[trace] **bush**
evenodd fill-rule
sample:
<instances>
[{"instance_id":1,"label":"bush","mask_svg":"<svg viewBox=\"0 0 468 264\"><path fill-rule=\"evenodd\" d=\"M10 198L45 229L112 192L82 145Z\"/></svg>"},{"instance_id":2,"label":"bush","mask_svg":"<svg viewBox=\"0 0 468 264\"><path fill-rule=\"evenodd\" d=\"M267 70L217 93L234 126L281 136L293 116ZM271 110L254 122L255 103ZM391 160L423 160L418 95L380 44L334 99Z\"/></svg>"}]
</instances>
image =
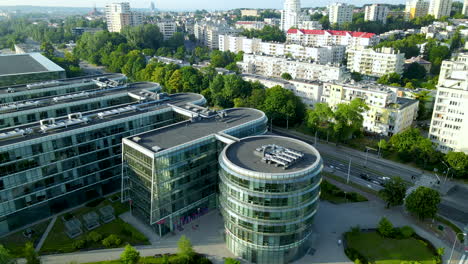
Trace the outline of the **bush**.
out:
<instances>
[{"instance_id":1,"label":"bush","mask_svg":"<svg viewBox=\"0 0 468 264\"><path fill-rule=\"evenodd\" d=\"M383 217L380 221L379 223L378 230L379 234L380 234L384 237L390 237L393 235L394 231L393 225L392 224L387 218Z\"/></svg>"},{"instance_id":2,"label":"bush","mask_svg":"<svg viewBox=\"0 0 468 264\"><path fill-rule=\"evenodd\" d=\"M126 245L126 246L124 250L121 255L121 262L124 264L136 264L140 258L140 254L136 249L129 245Z\"/></svg>"},{"instance_id":3,"label":"bush","mask_svg":"<svg viewBox=\"0 0 468 264\"><path fill-rule=\"evenodd\" d=\"M124 226L120 232L121 235L124 236L131 237L132 235L132 231L126 226Z\"/></svg>"},{"instance_id":4,"label":"bush","mask_svg":"<svg viewBox=\"0 0 468 264\"><path fill-rule=\"evenodd\" d=\"M362 264L368 264L368 262L366 258L356 250L352 248L346 248L345 251L346 256L351 260L356 263L359 263L355 261L359 261Z\"/></svg>"},{"instance_id":5,"label":"bush","mask_svg":"<svg viewBox=\"0 0 468 264\"><path fill-rule=\"evenodd\" d=\"M102 240L102 244L106 247L110 248L111 247L119 246L121 244L121 240L117 235L111 234L113 235L109 235L109 236Z\"/></svg>"},{"instance_id":6,"label":"bush","mask_svg":"<svg viewBox=\"0 0 468 264\"><path fill-rule=\"evenodd\" d=\"M353 235L359 235L361 233L361 229L359 225L353 227L351 227L350 234Z\"/></svg>"},{"instance_id":7,"label":"bush","mask_svg":"<svg viewBox=\"0 0 468 264\"><path fill-rule=\"evenodd\" d=\"M132 238L136 240L142 241L146 241L147 240L146 236L145 236L142 234L138 232L133 232L132 234Z\"/></svg>"},{"instance_id":8,"label":"bush","mask_svg":"<svg viewBox=\"0 0 468 264\"><path fill-rule=\"evenodd\" d=\"M82 249L86 247L86 240L81 239L79 240L74 241L72 245L74 249L78 249L76 250Z\"/></svg>"},{"instance_id":9,"label":"bush","mask_svg":"<svg viewBox=\"0 0 468 264\"><path fill-rule=\"evenodd\" d=\"M224 264L240 264L240 261L232 258L226 258L224 262Z\"/></svg>"},{"instance_id":10,"label":"bush","mask_svg":"<svg viewBox=\"0 0 468 264\"><path fill-rule=\"evenodd\" d=\"M67 214L64 214L63 219L64 217L65 221L69 221L70 220L74 217L73 214L69 213L65 213Z\"/></svg>"},{"instance_id":11,"label":"bush","mask_svg":"<svg viewBox=\"0 0 468 264\"><path fill-rule=\"evenodd\" d=\"M412 237L414 233L413 227L412 229L410 226L404 226L399 229L400 232L399 233L401 234L402 238L406 239Z\"/></svg>"},{"instance_id":12,"label":"bush","mask_svg":"<svg viewBox=\"0 0 468 264\"><path fill-rule=\"evenodd\" d=\"M102 235L95 231L93 231L88 234L86 239L88 239L86 240L90 242L94 242L96 243L102 240Z\"/></svg>"}]
</instances>

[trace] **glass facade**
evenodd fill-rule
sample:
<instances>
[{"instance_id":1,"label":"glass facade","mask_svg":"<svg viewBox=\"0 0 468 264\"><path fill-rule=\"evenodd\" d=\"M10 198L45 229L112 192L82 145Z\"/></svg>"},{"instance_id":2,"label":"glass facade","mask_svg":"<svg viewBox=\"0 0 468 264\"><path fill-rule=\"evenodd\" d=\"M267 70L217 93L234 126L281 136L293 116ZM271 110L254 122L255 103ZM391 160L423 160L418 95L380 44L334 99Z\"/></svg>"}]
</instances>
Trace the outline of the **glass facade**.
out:
<instances>
[{"instance_id":1,"label":"glass facade","mask_svg":"<svg viewBox=\"0 0 468 264\"><path fill-rule=\"evenodd\" d=\"M53 80L62 79L66 77L65 71L44 71L46 72L42 72L23 74L15 74L0 76L0 86L14 85L18 84L22 84L34 82Z\"/></svg>"},{"instance_id":2,"label":"glass facade","mask_svg":"<svg viewBox=\"0 0 468 264\"><path fill-rule=\"evenodd\" d=\"M8 231L83 203L91 199L116 191L121 187L122 159L121 154L122 150L121 143L122 138L146 131L165 126L180 121L183 117L168 107L161 109L67 131L3 146L0 151L0 234Z\"/></svg>"},{"instance_id":3,"label":"glass facade","mask_svg":"<svg viewBox=\"0 0 468 264\"><path fill-rule=\"evenodd\" d=\"M226 242L227 246L235 255L254 263L277 264L288 263L300 258L309 250L313 219L317 209L320 190L322 162L320 160L305 170L289 173L285 170L284 175L271 173L248 171L232 165L223 151L220 156L220 188L219 203L225 222Z\"/></svg>"},{"instance_id":4,"label":"glass facade","mask_svg":"<svg viewBox=\"0 0 468 264\"><path fill-rule=\"evenodd\" d=\"M154 153L144 153L143 147L134 142L124 141L123 152L123 181L122 198L132 200L133 214L146 223L150 224L156 233L162 236L172 231L183 228L183 226L207 211L218 207L219 171L218 157L225 144L216 138L215 133L169 149ZM262 134L266 132L267 119L263 114L262 118L245 123L223 132L231 136L246 136Z\"/></svg>"}]
</instances>

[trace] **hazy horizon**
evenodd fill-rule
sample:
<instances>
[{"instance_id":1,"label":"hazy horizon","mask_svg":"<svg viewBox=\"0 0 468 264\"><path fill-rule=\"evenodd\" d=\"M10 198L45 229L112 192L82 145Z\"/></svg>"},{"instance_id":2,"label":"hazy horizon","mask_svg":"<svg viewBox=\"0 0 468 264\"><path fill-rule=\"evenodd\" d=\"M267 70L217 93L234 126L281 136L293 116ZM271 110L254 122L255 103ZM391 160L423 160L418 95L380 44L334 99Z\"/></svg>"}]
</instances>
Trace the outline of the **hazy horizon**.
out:
<instances>
[{"instance_id":1,"label":"hazy horizon","mask_svg":"<svg viewBox=\"0 0 468 264\"><path fill-rule=\"evenodd\" d=\"M270 8L281 9L283 4L284 0L262 0L250 1L246 0L230 1L198 0L199 1L188 0L160 1L154 1L157 9L168 10L193 10L198 9L215 10L241 8ZM41 0L39 5L38 0L19 0L14 2L14 5L11 0L0 0L0 6L41 6L62 7L92 7L96 5L97 8L103 8L107 3L116 2L130 2L131 7L136 8L149 8L151 1L147 0L119 0L115 1L99 0L77 0L75 1ZM340 1L360 6L364 4L375 3L400 4L404 4L406 0L381 0L377 1L365 0L350 0L348 1ZM313 7L324 6L337 1L331 0L302 0L301 2L303 7Z\"/></svg>"}]
</instances>

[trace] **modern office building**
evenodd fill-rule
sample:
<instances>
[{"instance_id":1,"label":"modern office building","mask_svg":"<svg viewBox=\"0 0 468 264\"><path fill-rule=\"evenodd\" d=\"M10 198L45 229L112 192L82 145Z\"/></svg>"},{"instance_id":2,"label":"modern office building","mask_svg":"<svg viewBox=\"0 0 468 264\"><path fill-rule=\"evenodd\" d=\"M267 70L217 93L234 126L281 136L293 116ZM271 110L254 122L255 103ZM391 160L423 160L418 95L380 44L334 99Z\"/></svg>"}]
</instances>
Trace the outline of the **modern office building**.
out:
<instances>
[{"instance_id":1,"label":"modern office building","mask_svg":"<svg viewBox=\"0 0 468 264\"><path fill-rule=\"evenodd\" d=\"M285 0L283 9L281 12L281 24L280 28L284 31L288 31L290 28L297 27L301 24L304 19L304 16L301 11L301 5L300 0Z\"/></svg>"},{"instance_id":2,"label":"modern office building","mask_svg":"<svg viewBox=\"0 0 468 264\"><path fill-rule=\"evenodd\" d=\"M175 21L174 20L164 19L165 20L158 21L157 24L161 33L163 34L164 40L167 40L171 38L177 31L177 25Z\"/></svg>"},{"instance_id":3,"label":"modern office building","mask_svg":"<svg viewBox=\"0 0 468 264\"><path fill-rule=\"evenodd\" d=\"M437 145L437 149L445 153L452 151L468 153L468 142L465 137L468 133L468 77L468 53L462 53L455 59L443 61L439 78L437 89L437 94L429 134L430 139Z\"/></svg>"},{"instance_id":4,"label":"modern office building","mask_svg":"<svg viewBox=\"0 0 468 264\"><path fill-rule=\"evenodd\" d=\"M154 83L144 83L122 84L125 79L123 75L104 75L97 78L84 77L50 83L31 84L23 87L15 87L14 92L9 92L1 93L1 100L6 103L1 105L0 120L4 128L0 128L0 233L5 233L107 194L120 190L121 186L121 138L175 123L184 118L173 111L173 107L187 103L202 104L206 102L203 96L195 94L182 94L168 95L160 93L161 87Z\"/></svg>"},{"instance_id":5,"label":"modern office building","mask_svg":"<svg viewBox=\"0 0 468 264\"><path fill-rule=\"evenodd\" d=\"M315 47L333 46L340 45L345 46L349 48L353 48L373 46L379 43L379 38L375 33L359 32L344 31L332 30L317 30L295 29L290 29L287 33L287 43Z\"/></svg>"},{"instance_id":6,"label":"modern office building","mask_svg":"<svg viewBox=\"0 0 468 264\"><path fill-rule=\"evenodd\" d=\"M341 25L345 23L350 23L352 22L353 12L353 6L343 3L333 3L328 7L329 15L329 21L331 25L336 24Z\"/></svg>"},{"instance_id":7,"label":"modern office building","mask_svg":"<svg viewBox=\"0 0 468 264\"><path fill-rule=\"evenodd\" d=\"M419 105L418 100L398 97L399 91L397 87L390 87L378 85L374 83L366 84L345 84L344 83L323 83L322 102L329 104L331 108L335 109L339 103L349 103L354 99L358 98L362 99L369 108L369 110L362 114L363 118L363 126L366 131L387 136L391 136L405 130L410 127L416 119Z\"/></svg>"},{"instance_id":8,"label":"modern office building","mask_svg":"<svg viewBox=\"0 0 468 264\"><path fill-rule=\"evenodd\" d=\"M429 14L434 16L436 18L434 19L439 19L445 16L450 16L450 13L452 9L452 0L431 0L430 3L429 10Z\"/></svg>"},{"instance_id":9,"label":"modern office building","mask_svg":"<svg viewBox=\"0 0 468 264\"><path fill-rule=\"evenodd\" d=\"M219 49L222 51L230 51L236 53L241 51L247 54L261 54L271 56L287 56L295 59L299 59L311 61L321 64L339 64L343 62L345 55L346 47L342 45L338 45L317 47L307 46L295 44L272 42L264 42L260 39L255 38L251 39L243 36L237 36L219 35Z\"/></svg>"},{"instance_id":10,"label":"modern office building","mask_svg":"<svg viewBox=\"0 0 468 264\"><path fill-rule=\"evenodd\" d=\"M278 264L293 262L306 254L310 248L313 233L312 225L318 206L321 178L320 173L323 166L319 152L309 144L295 139L275 136L253 136L234 141L223 149L219 157L220 171L220 207L225 221L226 243L229 250L235 255L253 263Z\"/></svg>"},{"instance_id":11,"label":"modern office building","mask_svg":"<svg viewBox=\"0 0 468 264\"><path fill-rule=\"evenodd\" d=\"M373 4L371 5L367 5L365 8L365 15L364 17L365 21L379 21L383 23L384 24L386 24L388 14L390 10L388 6L387 5L379 4Z\"/></svg>"},{"instance_id":12,"label":"modern office building","mask_svg":"<svg viewBox=\"0 0 468 264\"><path fill-rule=\"evenodd\" d=\"M354 72L358 72L365 75L376 77L380 77L387 74L394 73L402 74L404 69L404 64L405 60L404 53L399 53L391 48L383 48L376 50L370 48L368 49L348 49L347 52L348 56L347 59L347 67L349 71Z\"/></svg>"},{"instance_id":13,"label":"modern office building","mask_svg":"<svg viewBox=\"0 0 468 264\"><path fill-rule=\"evenodd\" d=\"M267 119L264 113L258 110L245 108L230 109L218 112L191 104L173 107L174 112L189 119L175 124L123 139L123 151L122 196L124 200L132 200L132 213L148 224L161 236L175 230L186 223L186 218L198 213L217 207L218 171L219 171L218 156L225 144L235 142L241 137L266 133Z\"/></svg>"},{"instance_id":14,"label":"modern office building","mask_svg":"<svg viewBox=\"0 0 468 264\"><path fill-rule=\"evenodd\" d=\"M61 79L65 78L65 70L41 54L39 53L28 53L24 54L0 55L0 87L4 86L29 83L34 82L47 81Z\"/></svg>"},{"instance_id":15,"label":"modern office building","mask_svg":"<svg viewBox=\"0 0 468 264\"><path fill-rule=\"evenodd\" d=\"M418 17L422 17L427 15L429 11L429 2L424 0L407 0L405 8L405 18L408 20L414 19Z\"/></svg>"},{"instance_id":16,"label":"modern office building","mask_svg":"<svg viewBox=\"0 0 468 264\"><path fill-rule=\"evenodd\" d=\"M465 0L464 3L462 11L462 13L464 16L468 16L468 0Z\"/></svg>"},{"instance_id":17,"label":"modern office building","mask_svg":"<svg viewBox=\"0 0 468 264\"><path fill-rule=\"evenodd\" d=\"M126 26L136 26L142 24L142 13L138 12L131 11L129 2L122 2L120 3L114 3L106 5L106 20L109 32L119 32Z\"/></svg>"},{"instance_id":18,"label":"modern office building","mask_svg":"<svg viewBox=\"0 0 468 264\"><path fill-rule=\"evenodd\" d=\"M322 65L317 63L313 63L305 61L294 60L283 57L276 57L252 54L244 54L243 61L237 63L243 74L252 74L261 75L269 77L280 77L284 73L289 73L293 79L303 79L312 81L316 80L327 81L344 81L349 77L344 66Z\"/></svg>"}]
</instances>

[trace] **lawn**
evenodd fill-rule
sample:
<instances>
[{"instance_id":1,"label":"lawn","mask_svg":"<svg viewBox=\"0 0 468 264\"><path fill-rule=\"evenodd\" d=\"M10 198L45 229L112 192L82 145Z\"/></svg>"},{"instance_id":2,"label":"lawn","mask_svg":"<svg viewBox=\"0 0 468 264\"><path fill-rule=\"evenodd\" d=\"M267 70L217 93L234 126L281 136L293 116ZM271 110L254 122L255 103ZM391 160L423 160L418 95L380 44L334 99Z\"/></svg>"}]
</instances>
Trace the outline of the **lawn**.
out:
<instances>
[{"instance_id":1,"label":"lawn","mask_svg":"<svg viewBox=\"0 0 468 264\"><path fill-rule=\"evenodd\" d=\"M35 245L37 244L45 231L50 221L51 220L47 220L40 223L29 228L35 231L34 232L30 239L26 238L23 234L24 229L15 233L9 235L4 237L0 238L0 244L4 245L10 252L14 257L23 257L23 248L27 242L31 242Z\"/></svg>"},{"instance_id":2,"label":"lawn","mask_svg":"<svg viewBox=\"0 0 468 264\"><path fill-rule=\"evenodd\" d=\"M336 186L332 184L325 180L324 180L321 185L321 192L320 199L325 200L335 204L338 204L352 202L363 202L368 201L368 199L360 194L355 192L345 192Z\"/></svg>"},{"instance_id":3,"label":"lawn","mask_svg":"<svg viewBox=\"0 0 468 264\"><path fill-rule=\"evenodd\" d=\"M181 260L179 256L175 255L165 255L167 256L157 257L142 257L138 263L139 264L172 264L185 263L185 262ZM208 264L212 263L211 261L203 257L199 256L197 256L197 257L189 263L194 264ZM99 262L85 263L86 264L121 264L123 263L119 260L115 260L111 261L103 261Z\"/></svg>"},{"instance_id":4,"label":"lawn","mask_svg":"<svg viewBox=\"0 0 468 264\"><path fill-rule=\"evenodd\" d=\"M90 231L88 231L83 227L83 234L71 240L67 235L66 236L64 223L61 217L58 217L56 222L45 242L40 252L42 254L65 253L77 251L77 250L74 246L74 242L80 240L86 240L88 234L93 231L99 233L104 238L112 234L117 235L121 240L121 245L128 243L132 245L146 245L150 243L147 238L132 226L120 219L118 215L128 210L128 207L117 201L113 203L107 199L102 201L93 207L83 207L71 212L72 215L80 220L84 224L82 217L85 214L91 211L98 212L98 209L104 206L111 204L114 208L116 216L116 219L109 223L105 224L101 222L101 226ZM101 242L96 242L88 241L82 250L87 250L104 248Z\"/></svg>"},{"instance_id":5,"label":"lawn","mask_svg":"<svg viewBox=\"0 0 468 264\"><path fill-rule=\"evenodd\" d=\"M362 232L357 234L349 233L346 234L346 243L349 248L353 248L363 255L370 263L383 264L401 264L402 261L417 261L423 264L433 264L433 257L435 257L431 250L425 242L412 237L405 239L401 239L385 238L381 236L376 232Z\"/></svg>"}]
</instances>

